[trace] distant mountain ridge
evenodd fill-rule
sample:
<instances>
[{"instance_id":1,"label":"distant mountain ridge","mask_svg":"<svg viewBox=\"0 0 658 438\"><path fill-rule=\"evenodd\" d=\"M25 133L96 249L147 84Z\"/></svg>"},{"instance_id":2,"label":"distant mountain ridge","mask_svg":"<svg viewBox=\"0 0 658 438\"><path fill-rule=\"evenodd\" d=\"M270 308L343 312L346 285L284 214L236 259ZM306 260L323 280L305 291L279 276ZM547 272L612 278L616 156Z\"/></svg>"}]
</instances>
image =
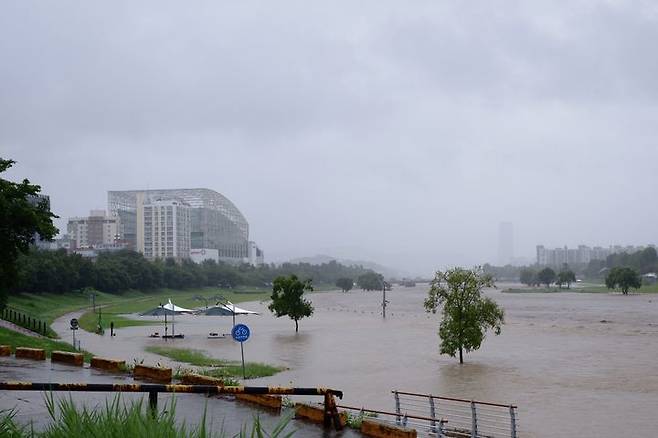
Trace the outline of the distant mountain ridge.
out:
<instances>
[{"instance_id":1,"label":"distant mountain ridge","mask_svg":"<svg viewBox=\"0 0 658 438\"><path fill-rule=\"evenodd\" d=\"M346 266L357 265L363 266L365 268L370 269L381 274L386 278L412 278L414 276L406 272L370 261L366 261L343 259L322 254L313 256L297 258L287 261L290 263L307 263L316 265L336 261L336 262Z\"/></svg>"}]
</instances>

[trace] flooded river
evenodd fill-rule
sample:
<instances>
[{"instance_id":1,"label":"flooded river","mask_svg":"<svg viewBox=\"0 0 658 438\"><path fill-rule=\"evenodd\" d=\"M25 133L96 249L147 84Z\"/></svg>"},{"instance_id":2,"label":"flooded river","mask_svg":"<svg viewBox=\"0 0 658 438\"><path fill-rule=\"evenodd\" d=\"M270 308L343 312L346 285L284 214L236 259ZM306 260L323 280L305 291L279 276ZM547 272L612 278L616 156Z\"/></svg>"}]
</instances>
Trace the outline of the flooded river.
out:
<instances>
[{"instance_id":1,"label":"flooded river","mask_svg":"<svg viewBox=\"0 0 658 438\"><path fill-rule=\"evenodd\" d=\"M237 317L252 328L252 337L244 344L246 360L278 364L290 369L272 377L254 380L250 384L291 384L299 386L329 386L345 391L344 404L391 410L394 406L390 390L394 389L463 398L517 404L521 436L540 437L570 436L593 437L645 436L655 436L658 429L658 302L658 296L562 293L558 294L509 294L496 290L486 291L506 310L506 323L500 336L488 336L481 350L465 355L465 365L459 365L458 359L438 355L438 316L425 313L422 306L428 286L422 285L412 288L397 288L387 294L389 305L385 321L381 316L381 292L321 293L310 295L316 309L313 317L300 321L300 333L294 333L294 322L286 318L274 318L263 303L242 304L247 309L260 311L263 315ZM230 340L206 339L209 331L228 333L231 327L231 317L176 316L176 330L185 333L185 340L167 341L168 345L201 349L219 358L240 360L240 346ZM146 362L164 359L141 351L145 345L163 345L165 341L146 337L151 330L163 331L161 327L133 327L120 330L115 338L80 333L83 347L93 352L126 359L145 358ZM63 318L56 329L68 336Z\"/></svg>"}]
</instances>

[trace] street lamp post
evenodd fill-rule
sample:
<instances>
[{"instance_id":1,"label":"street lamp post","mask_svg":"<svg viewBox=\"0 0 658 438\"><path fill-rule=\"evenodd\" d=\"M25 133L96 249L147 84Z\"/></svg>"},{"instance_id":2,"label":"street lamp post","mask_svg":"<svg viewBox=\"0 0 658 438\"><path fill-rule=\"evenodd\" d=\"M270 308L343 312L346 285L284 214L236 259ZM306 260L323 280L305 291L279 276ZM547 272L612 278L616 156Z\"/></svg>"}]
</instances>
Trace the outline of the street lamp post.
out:
<instances>
[{"instance_id":1,"label":"street lamp post","mask_svg":"<svg viewBox=\"0 0 658 438\"><path fill-rule=\"evenodd\" d=\"M167 315L166 310L163 305L164 304L160 303L160 308L162 308L164 315L164 326L165 334L163 337L163 339L167 340L168 330L167 319Z\"/></svg>"}]
</instances>

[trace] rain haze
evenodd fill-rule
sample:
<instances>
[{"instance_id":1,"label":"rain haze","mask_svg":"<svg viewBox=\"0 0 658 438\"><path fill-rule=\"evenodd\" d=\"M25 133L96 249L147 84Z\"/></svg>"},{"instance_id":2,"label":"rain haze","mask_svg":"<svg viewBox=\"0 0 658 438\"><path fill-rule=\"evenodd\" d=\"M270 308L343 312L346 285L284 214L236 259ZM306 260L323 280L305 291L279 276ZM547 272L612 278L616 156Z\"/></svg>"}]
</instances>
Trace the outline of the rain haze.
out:
<instances>
[{"instance_id":1,"label":"rain haze","mask_svg":"<svg viewBox=\"0 0 658 438\"><path fill-rule=\"evenodd\" d=\"M64 231L67 217L87 215L90 209L107 208L107 190L206 187L226 195L243 212L250 224L250 235L265 251L267 262L320 254L376 262L423 275L445 266L496 262L499 223L514 223L514 254L533 260L535 245L559 246L655 243L658 120L658 8L654 2L329 2L197 2L14 2L2 2L0 17L0 156L19 162L7 174L10 179L27 178L43 187Z\"/></svg>"}]
</instances>

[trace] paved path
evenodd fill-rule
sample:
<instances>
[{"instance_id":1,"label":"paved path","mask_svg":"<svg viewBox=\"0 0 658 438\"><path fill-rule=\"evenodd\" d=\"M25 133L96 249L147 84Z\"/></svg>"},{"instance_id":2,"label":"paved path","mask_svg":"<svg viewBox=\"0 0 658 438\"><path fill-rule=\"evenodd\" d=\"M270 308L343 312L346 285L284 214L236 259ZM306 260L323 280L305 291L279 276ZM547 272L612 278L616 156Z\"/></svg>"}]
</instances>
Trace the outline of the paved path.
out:
<instances>
[{"instance_id":1,"label":"paved path","mask_svg":"<svg viewBox=\"0 0 658 438\"><path fill-rule=\"evenodd\" d=\"M249 426L257 414L267 431L271 431L280 418L276 413L255 408L249 404L238 402L232 396L218 396L206 397L200 394L158 394L158 408L164 410L171 406L172 400L176 399L176 416L179 421L185 421L189 428L193 428L201 422L205 413L207 425L213 433L223 432L228 436L233 436L239 433L243 425ZM121 375L109 374L87 367L83 368L44 361L37 361L7 357L0 357L0 381L21 381L71 383L133 383L132 378ZM51 421L45 402L46 394L36 391L0 391L0 410L16 409L15 419L19 424L28 425L32 424L37 431L43 430ZM325 431L320 427L298 420L291 420L282 435L297 430L294 437L320 437L324 438L341 437L349 438L362 436L349 428L341 432ZM103 409L106 403L115 399L117 394L86 392L53 392L56 400L73 400L76 405ZM126 403L140 400L145 404L147 398L141 393L121 393L121 400Z\"/></svg>"},{"instance_id":2,"label":"paved path","mask_svg":"<svg viewBox=\"0 0 658 438\"><path fill-rule=\"evenodd\" d=\"M45 337L37 333L17 325L11 322L4 320L0 319L0 327L6 328L20 333L29 336L37 338L45 338Z\"/></svg>"},{"instance_id":3,"label":"paved path","mask_svg":"<svg viewBox=\"0 0 658 438\"><path fill-rule=\"evenodd\" d=\"M144 351L143 344L136 342L132 339L124 337L121 330L115 330L116 336L111 338L109 330L106 330L105 335L100 335L80 329L76 331L76 342L80 341L80 348L89 352L95 355L122 360L124 360L128 363L144 361L144 364L152 365L159 364L163 366L168 366L174 369L178 367L192 367L188 364L184 364L169 359L165 357ZM70 321L73 317L78 319L88 310L83 310L66 314L58 318L51 324L51 328L58 334L63 341L72 343L72 336L70 326ZM144 333L153 329L147 326Z\"/></svg>"}]
</instances>

